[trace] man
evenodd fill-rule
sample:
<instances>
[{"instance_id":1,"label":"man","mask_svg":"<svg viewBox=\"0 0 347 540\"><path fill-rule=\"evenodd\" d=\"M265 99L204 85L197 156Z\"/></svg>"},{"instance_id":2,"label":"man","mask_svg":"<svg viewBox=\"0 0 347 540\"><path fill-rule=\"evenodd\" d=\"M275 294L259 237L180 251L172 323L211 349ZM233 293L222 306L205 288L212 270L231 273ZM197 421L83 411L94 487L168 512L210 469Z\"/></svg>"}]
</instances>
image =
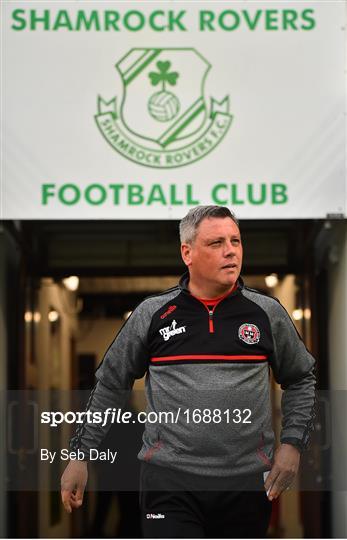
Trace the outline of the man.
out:
<instances>
[{"instance_id":1,"label":"man","mask_svg":"<svg viewBox=\"0 0 347 540\"><path fill-rule=\"evenodd\" d=\"M135 310L110 347L96 373L98 381L87 406L93 411L122 405L122 391L131 388L135 379L146 374L146 389L149 412L171 411L175 420L165 423L147 424L139 457L142 461L141 486L141 502L145 537L265 537L271 513L271 501L290 486L298 470L301 452L307 445L313 417L315 379L313 372L314 360L305 347L287 313L277 300L245 287L240 276L243 252L238 222L228 208L216 206L199 206L191 210L180 223L181 253L188 270L177 287L145 299ZM62 499L67 511L80 506L87 477L87 462L71 461L62 478ZM269 367L284 390L282 403L283 421L280 446L274 454L269 387ZM97 425L85 424L72 441L72 448L81 448L87 456L90 449L98 446L104 434ZM269 472L264 485L265 472Z\"/></svg>"}]
</instances>

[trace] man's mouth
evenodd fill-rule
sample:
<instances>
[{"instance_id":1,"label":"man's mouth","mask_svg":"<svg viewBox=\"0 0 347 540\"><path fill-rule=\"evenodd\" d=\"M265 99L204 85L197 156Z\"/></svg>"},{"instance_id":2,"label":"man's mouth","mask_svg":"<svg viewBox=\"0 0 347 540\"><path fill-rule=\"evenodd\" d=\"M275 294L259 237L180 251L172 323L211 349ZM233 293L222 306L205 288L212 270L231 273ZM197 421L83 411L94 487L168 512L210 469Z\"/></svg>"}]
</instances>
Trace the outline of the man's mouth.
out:
<instances>
[{"instance_id":1,"label":"man's mouth","mask_svg":"<svg viewBox=\"0 0 347 540\"><path fill-rule=\"evenodd\" d=\"M235 263L230 263L228 264L223 266L222 269L233 269L237 268L237 264Z\"/></svg>"}]
</instances>

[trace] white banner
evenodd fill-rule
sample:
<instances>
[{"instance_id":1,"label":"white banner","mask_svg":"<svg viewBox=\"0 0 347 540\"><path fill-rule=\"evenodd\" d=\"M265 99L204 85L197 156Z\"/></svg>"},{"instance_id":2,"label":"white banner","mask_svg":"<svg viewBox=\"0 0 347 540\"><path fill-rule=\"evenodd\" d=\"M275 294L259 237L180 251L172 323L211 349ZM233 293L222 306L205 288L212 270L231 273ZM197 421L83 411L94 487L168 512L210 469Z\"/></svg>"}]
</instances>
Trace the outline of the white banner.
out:
<instances>
[{"instance_id":1,"label":"white banner","mask_svg":"<svg viewBox=\"0 0 347 540\"><path fill-rule=\"evenodd\" d=\"M48 1L33 2L8 1L2 3L2 114L2 217L6 219L179 219L190 207L200 204L220 204L230 206L241 219L319 218L346 216L345 125L345 2L335 1L152 2Z\"/></svg>"}]
</instances>

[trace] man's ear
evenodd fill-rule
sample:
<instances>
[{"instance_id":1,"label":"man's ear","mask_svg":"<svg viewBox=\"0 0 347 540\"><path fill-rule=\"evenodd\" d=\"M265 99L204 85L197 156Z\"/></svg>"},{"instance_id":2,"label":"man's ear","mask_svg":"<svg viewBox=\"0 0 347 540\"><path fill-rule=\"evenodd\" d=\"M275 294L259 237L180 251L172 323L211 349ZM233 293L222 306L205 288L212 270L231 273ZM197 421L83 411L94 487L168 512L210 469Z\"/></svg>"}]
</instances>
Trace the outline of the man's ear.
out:
<instances>
[{"instance_id":1,"label":"man's ear","mask_svg":"<svg viewBox=\"0 0 347 540\"><path fill-rule=\"evenodd\" d=\"M191 256L192 248L190 244L183 244L185 243L181 244L181 254L183 261L187 267L191 265Z\"/></svg>"}]
</instances>

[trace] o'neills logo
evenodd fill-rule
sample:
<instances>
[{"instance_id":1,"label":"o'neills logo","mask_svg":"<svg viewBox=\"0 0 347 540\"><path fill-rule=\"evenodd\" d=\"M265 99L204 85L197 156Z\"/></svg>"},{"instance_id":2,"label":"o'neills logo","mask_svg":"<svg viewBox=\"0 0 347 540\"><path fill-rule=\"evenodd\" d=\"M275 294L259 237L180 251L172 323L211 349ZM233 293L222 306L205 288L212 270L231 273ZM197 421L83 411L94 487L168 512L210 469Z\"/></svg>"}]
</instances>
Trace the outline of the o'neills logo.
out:
<instances>
[{"instance_id":1,"label":"o'neills logo","mask_svg":"<svg viewBox=\"0 0 347 540\"><path fill-rule=\"evenodd\" d=\"M245 323L239 327L238 335L239 339L246 343L250 345L258 343L260 339L260 332L257 326L251 323Z\"/></svg>"},{"instance_id":2,"label":"o'neills logo","mask_svg":"<svg viewBox=\"0 0 347 540\"><path fill-rule=\"evenodd\" d=\"M159 317L162 319L163 319L167 317L169 315L174 311L176 310L177 306L175 305L170 305L168 309Z\"/></svg>"},{"instance_id":3,"label":"o'neills logo","mask_svg":"<svg viewBox=\"0 0 347 540\"><path fill-rule=\"evenodd\" d=\"M171 337L177 334L185 333L186 331L186 326L177 327L177 321L173 320L171 325L163 328L159 330L160 333L165 341L169 340Z\"/></svg>"},{"instance_id":4,"label":"o'neills logo","mask_svg":"<svg viewBox=\"0 0 347 540\"><path fill-rule=\"evenodd\" d=\"M146 519L164 519L165 517L165 515L160 513L155 514L151 513L147 513L149 514L146 514Z\"/></svg>"},{"instance_id":5,"label":"o'neills logo","mask_svg":"<svg viewBox=\"0 0 347 540\"><path fill-rule=\"evenodd\" d=\"M200 53L193 48L133 48L115 64L122 83L122 95L106 100L99 96L98 101L98 110L95 118L102 135L113 148L124 157L143 166L168 169L187 165L201 159L210 152L221 142L231 125L232 117L229 112L229 95L220 100L205 96L205 82L211 65Z\"/></svg>"}]
</instances>

